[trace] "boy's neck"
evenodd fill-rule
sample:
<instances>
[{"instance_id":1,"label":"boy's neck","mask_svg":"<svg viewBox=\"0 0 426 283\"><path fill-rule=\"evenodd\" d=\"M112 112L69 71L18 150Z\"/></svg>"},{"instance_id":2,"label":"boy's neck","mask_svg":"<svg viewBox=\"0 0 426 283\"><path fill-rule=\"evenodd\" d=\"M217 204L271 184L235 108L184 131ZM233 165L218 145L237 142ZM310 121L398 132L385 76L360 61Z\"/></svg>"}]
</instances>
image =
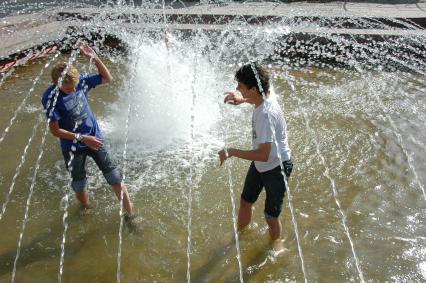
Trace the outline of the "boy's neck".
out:
<instances>
[{"instance_id":1,"label":"boy's neck","mask_svg":"<svg viewBox=\"0 0 426 283\"><path fill-rule=\"evenodd\" d=\"M261 105L264 101L264 99L262 95L260 94L258 94L253 100L253 104L254 104L256 108ZM269 96L269 92L265 94L265 98L267 98Z\"/></svg>"}]
</instances>

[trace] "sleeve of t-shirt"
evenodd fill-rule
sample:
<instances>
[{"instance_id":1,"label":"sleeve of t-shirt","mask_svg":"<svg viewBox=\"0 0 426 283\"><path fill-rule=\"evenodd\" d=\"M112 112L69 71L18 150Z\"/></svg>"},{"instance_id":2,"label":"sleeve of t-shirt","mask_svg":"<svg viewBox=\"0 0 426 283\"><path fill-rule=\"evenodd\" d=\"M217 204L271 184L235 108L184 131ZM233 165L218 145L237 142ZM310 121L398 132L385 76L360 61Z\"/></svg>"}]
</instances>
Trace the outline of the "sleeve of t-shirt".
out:
<instances>
[{"instance_id":1,"label":"sleeve of t-shirt","mask_svg":"<svg viewBox=\"0 0 426 283\"><path fill-rule=\"evenodd\" d=\"M259 120L256 126L257 137L258 143L266 143L273 142L273 136L270 124L270 122L266 113L264 113ZM274 120L271 116L271 120L274 127Z\"/></svg>"},{"instance_id":2,"label":"sleeve of t-shirt","mask_svg":"<svg viewBox=\"0 0 426 283\"><path fill-rule=\"evenodd\" d=\"M52 112L51 110L53 105L53 101L49 101L52 100L55 94L55 87L51 87L47 89L43 95L42 100L42 104L45 110L46 117L49 119L50 117L50 121L56 121L61 120L62 116L58 110L56 106ZM49 96L51 97L49 100ZM58 95L57 92L56 95Z\"/></svg>"},{"instance_id":3,"label":"sleeve of t-shirt","mask_svg":"<svg viewBox=\"0 0 426 283\"><path fill-rule=\"evenodd\" d=\"M85 74L80 77L80 81L83 81L84 86L87 86L87 91L101 84L102 84L102 76L99 74L93 74L89 75Z\"/></svg>"}]
</instances>

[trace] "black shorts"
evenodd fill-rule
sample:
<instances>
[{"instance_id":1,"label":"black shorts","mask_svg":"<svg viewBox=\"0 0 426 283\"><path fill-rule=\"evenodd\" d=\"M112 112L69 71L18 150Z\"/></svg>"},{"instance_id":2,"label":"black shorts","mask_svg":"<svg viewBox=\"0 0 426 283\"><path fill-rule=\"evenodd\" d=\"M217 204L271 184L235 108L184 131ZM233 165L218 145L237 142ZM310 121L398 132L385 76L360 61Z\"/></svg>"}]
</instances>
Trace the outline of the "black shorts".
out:
<instances>
[{"instance_id":1,"label":"black shorts","mask_svg":"<svg viewBox=\"0 0 426 283\"><path fill-rule=\"evenodd\" d=\"M281 212L284 196L286 189L283 175L280 166L265 172L260 173L255 167L254 162L252 162L246 176L244 187L241 196L242 199L250 203L254 203L258 198L264 186L265 188L266 196L264 212L266 217L278 217ZM284 173L287 181L292 171L293 165L291 160L283 162Z\"/></svg>"}]
</instances>

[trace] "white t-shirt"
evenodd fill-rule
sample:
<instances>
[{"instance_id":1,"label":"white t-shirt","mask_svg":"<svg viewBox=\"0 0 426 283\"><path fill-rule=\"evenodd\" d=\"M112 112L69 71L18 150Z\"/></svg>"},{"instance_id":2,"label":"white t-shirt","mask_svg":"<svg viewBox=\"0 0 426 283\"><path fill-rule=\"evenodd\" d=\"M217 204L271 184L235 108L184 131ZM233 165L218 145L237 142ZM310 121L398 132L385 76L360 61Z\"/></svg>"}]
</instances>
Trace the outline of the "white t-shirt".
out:
<instances>
[{"instance_id":1,"label":"white t-shirt","mask_svg":"<svg viewBox=\"0 0 426 283\"><path fill-rule=\"evenodd\" d=\"M254 161L256 169L260 172L264 172L272 169L280 165L279 152L281 156L281 161L290 160L290 150L287 137L287 127L282 110L277 101L275 94L271 92L267 100L254 109L252 117L252 141L253 149L258 149L259 144L271 142L272 144L271 150L269 158L266 162L258 161ZM272 123L272 127L275 132L275 141L274 141L270 122ZM276 149L278 144L278 150Z\"/></svg>"}]
</instances>

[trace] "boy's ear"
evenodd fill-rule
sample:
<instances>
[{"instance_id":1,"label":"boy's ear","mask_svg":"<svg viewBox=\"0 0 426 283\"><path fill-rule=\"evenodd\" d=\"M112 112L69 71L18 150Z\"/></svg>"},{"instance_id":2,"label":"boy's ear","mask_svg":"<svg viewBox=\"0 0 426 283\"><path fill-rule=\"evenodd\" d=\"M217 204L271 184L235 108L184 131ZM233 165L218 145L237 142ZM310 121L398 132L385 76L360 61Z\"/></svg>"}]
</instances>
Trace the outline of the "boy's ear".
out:
<instances>
[{"instance_id":1,"label":"boy's ear","mask_svg":"<svg viewBox=\"0 0 426 283\"><path fill-rule=\"evenodd\" d=\"M256 86L252 86L249 90L253 92L257 93L261 95L261 94L258 90Z\"/></svg>"}]
</instances>

